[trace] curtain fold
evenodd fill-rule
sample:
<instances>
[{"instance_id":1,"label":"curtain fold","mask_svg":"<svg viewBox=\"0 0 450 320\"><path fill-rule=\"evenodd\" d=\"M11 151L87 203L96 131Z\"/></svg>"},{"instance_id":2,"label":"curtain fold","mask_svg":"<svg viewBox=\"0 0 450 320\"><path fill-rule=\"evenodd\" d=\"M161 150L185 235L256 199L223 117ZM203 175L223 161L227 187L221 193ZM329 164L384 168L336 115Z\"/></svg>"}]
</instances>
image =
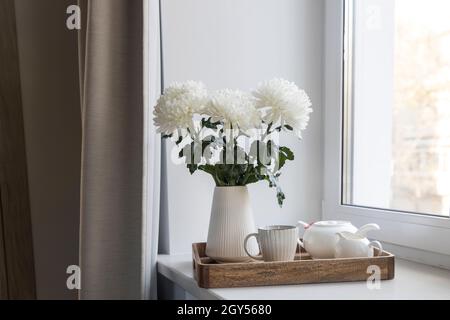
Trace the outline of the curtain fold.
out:
<instances>
[{"instance_id":1,"label":"curtain fold","mask_svg":"<svg viewBox=\"0 0 450 320\"><path fill-rule=\"evenodd\" d=\"M149 55L155 60L151 65L155 75L146 76L144 57L158 48L159 42L148 43L145 27L151 27L146 21L148 17L144 11L148 6L147 0L79 0L84 23L79 34L81 108L83 128L81 201L80 254L81 280L80 299L137 299L150 298L156 284L151 277L155 267L157 236L153 229L158 222L159 198L159 144L153 133L152 123L149 119L150 107L159 92L159 83L150 81L159 71L158 57ZM159 30L155 27L152 33L159 34Z\"/></svg>"}]
</instances>

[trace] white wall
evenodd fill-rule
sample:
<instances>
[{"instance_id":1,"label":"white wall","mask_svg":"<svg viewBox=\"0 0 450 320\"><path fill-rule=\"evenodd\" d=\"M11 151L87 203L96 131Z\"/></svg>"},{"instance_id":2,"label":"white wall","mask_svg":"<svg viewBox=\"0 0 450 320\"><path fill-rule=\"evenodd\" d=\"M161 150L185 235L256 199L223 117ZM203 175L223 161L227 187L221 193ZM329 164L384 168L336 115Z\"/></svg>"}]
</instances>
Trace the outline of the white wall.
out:
<instances>
[{"instance_id":1,"label":"white wall","mask_svg":"<svg viewBox=\"0 0 450 320\"><path fill-rule=\"evenodd\" d=\"M281 181L287 198L282 209L278 207L273 189L269 189L265 182L249 186L257 225L278 224L293 224L299 219L307 221L318 221L321 215L323 154L322 147L322 72L324 0L163 0L163 30L165 74L166 85L174 81L201 80L211 89L226 87L248 90L255 87L259 81L276 77L282 77L295 82L309 93L313 102L314 114L302 142L286 136L283 141L295 151L296 159L285 167ZM176 166L170 160L171 141L167 145L167 194L163 193L167 206L162 218L163 230L169 228L169 238L163 239L161 244L164 251L171 253L190 252L192 242L206 240L214 184L209 176L201 172L190 176L185 166Z\"/></svg>"}]
</instances>

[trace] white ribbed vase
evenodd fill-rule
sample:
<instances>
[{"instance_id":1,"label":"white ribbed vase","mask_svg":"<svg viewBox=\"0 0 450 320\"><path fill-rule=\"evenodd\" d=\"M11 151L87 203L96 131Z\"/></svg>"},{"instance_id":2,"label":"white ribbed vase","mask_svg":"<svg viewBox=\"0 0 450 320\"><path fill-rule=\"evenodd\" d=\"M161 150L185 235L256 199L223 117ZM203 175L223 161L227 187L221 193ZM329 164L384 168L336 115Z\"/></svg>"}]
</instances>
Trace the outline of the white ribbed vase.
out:
<instances>
[{"instance_id":1,"label":"white ribbed vase","mask_svg":"<svg viewBox=\"0 0 450 320\"><path fill-rule=\"evenodd\" d=\"M206 255L218 262L226 263L229 262L242 262L251 260L244 250L244 240L248 234L254 233L256 230L248 190L246 186L237 186L235 187L216 187L214 193L206 249ZM259 250L257 242L254 238L248 241L247 249L253 254L258 254Z\"/></svg>"}]
</instances>

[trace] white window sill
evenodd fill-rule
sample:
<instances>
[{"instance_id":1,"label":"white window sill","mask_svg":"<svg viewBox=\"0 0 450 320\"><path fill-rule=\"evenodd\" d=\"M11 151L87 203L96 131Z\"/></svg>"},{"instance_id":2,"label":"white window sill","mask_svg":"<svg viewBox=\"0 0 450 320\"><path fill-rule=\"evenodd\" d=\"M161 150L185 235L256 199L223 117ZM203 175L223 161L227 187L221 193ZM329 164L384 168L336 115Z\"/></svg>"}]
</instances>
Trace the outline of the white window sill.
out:
<instances>
[{"instance_id":1,"label":"white window sill","mask_svg":"<svg viewBox=\"0 0 450 320\"><path fill-rule=\"evenodd\" d=\"M184 255L158 255L158 272L183 289L192 296L197 299L252 300L268 300L272 299L285 300L294 299L298 300L321 299L374 299L389 300L428 299L450 299L450 271L396 258L395 280L381 281L381 290L369 290L364 282L296 285L216 289L203 289L198 287L192 272L192 258L190 254Z\"/></svg>"}]
</instances>

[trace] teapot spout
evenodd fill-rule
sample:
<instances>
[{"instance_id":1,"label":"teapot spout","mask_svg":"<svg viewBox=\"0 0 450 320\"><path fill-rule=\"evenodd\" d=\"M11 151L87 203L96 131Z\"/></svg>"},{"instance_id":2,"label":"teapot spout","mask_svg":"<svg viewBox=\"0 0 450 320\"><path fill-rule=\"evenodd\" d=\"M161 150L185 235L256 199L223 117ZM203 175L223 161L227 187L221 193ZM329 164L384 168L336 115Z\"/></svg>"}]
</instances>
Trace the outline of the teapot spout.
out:
<instances>
[{"instance_id":1,"label":"teapot spout","mask_svg":"<svg viewBox=\"0 0 450 320\"><path fill-rule=\"evenodd\" d=\"M310 224L307 223L303 221L299 220L297 223L302 226L305 230L310 227Z\"/></svg>"},{"instance_id":2,"label":"teapot spout","mask_svg":"<svg viewBox=\"0 0 450 320\"><path fill-rule=\"evenodd\" d=\"M356 233L357 234L363 237L366 237L366 235L369 231L380 230L380 229L379 225L374 223L369 223L371 224L367 224L361 227Z\"/></svg>"}]
</instances>

